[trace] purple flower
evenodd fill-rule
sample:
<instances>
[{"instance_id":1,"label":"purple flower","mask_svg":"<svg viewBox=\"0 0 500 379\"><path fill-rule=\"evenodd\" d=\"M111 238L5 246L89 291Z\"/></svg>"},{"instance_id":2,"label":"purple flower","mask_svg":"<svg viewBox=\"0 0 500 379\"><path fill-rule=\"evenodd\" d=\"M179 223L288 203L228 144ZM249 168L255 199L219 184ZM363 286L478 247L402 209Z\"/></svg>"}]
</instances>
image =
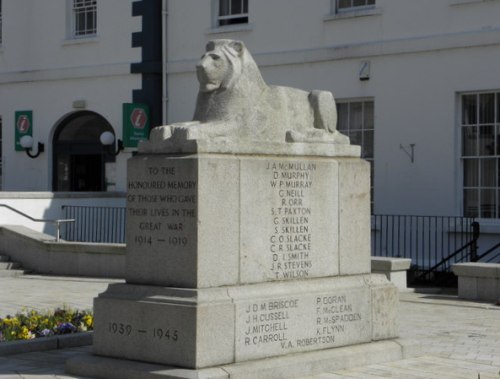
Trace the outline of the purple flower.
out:
<instances>
[{"instance_id":1,"label":"purple flower","mask_svg":"<svg viewBox=\"0 0 500 379\"><path fill-rule=\"evenodd\" d=\"M60 334L64 334L76 332L77 330L77 329L72 323L68 322L64 323L63 323L57 326L57 330Z\"/></svg>"},{"instance_id":2,"label":"purple flower","mask_svg":"<svg viewBox=\"0 0 500 379\"><path fill-rule=\"evenodd\" d=\"M45 337L46 337L52 334L52 331L48 329L44 329L40 332L40 336Z\"/></svg>"}]
</instances>

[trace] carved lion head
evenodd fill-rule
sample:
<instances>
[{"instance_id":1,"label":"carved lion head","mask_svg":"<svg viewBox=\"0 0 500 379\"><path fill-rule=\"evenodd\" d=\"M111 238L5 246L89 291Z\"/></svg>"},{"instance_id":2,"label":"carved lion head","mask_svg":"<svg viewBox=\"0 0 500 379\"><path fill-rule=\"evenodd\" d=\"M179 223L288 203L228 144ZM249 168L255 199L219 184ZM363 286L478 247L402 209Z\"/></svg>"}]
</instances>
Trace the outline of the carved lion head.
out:
<instances>
[{"instance_id":1,"label":"carved lion head","mask_svg":"<svg viewBox=\"0 0 500 379\"><path fill-rule=\"evenodd\" d=\"M200 85L199 92L210 92L229 88L240 75L242 70L242 58L245 47L242 42L230 40L215 40L208 43L206 47L206 52L201 58L196 67L197 77Z\"/></svg>"}]
</instances>

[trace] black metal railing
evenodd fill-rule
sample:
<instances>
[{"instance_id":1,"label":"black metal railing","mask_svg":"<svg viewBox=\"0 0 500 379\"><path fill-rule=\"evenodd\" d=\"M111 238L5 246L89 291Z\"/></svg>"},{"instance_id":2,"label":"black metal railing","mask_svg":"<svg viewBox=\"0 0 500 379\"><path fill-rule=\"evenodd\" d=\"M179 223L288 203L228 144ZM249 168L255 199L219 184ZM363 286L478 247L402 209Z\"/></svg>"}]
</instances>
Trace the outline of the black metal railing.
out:
<instances>
[{"instance_id":1,"label":"black metal railing","mask_svg":"<svg viewBox=\"0 0 500 379\"><path fill-rule=\"evenodd\" d=\"M452 264L468 260L477 253L477 244L471 241L477 241L479 231L474 229L475 222L474 218L454 216L419 216L397 215L372 215L372 255L379 256L399 257L412 259L412 270L415 275L408 279L430 279L431 273L442 272L449 272Z\"/></svg>"},{"instance_id":2,"label":"black metal railing","mask_svg":"<svg viewBox=\"0 0 500 379\"><path fill-rule=\"evenodd\" d=\"M85 206L77 206L65 205L61 207L66 218L75 219L74 223L65 225L61 232L62 238L67 241L84 242L109 243L125 243L125 225L126 207L107 207Z\"/></svg>"},{"instance_id":3,"label":"black metal railing","mask_svg":"<svg viewBox=\"0 0 500 379\"><path fill-rule=\"evenodd\" d=\"M500 261L500 250L498 250L500 247L500 243L497 243L485 251L480 254L476 256L474 261L479 262L489 263L496 262ZM497 254L492 254L495 253Z\"/></svg>"}]
</instances>

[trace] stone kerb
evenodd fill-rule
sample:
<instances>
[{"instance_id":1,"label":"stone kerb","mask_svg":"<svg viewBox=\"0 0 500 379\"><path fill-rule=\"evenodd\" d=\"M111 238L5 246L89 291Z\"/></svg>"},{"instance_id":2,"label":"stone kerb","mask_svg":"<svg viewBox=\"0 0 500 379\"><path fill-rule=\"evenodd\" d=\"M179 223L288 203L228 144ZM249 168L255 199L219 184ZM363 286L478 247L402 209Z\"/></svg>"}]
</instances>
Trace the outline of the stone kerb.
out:
<instances>
[{"instance_id":1,"label":"stone kerb","mask_svg":"<svg viewBox=\"0 0 500 379\"><path fill-rule=\"evenodd\" d=\"M458 294L461 298L474 300L497 301L500 299L500 264L490 263L483 263L478 262L474 263L461 263L453 265L452 269L454 273L458 278Z\"/></svg>"},{"instance_id":2,"label":"stone kerb","mask_svg":"<svg viewBox=\"0 0 500 379\"><path fill-rule=\"evenodd\" d=\"M371 269L372 273L380 273L385 275L389 281L391 281L400 290L407 290L407 271L411 265L411 259L407 258L381 257L371 257Z\"/></svg>"}]
</instances>

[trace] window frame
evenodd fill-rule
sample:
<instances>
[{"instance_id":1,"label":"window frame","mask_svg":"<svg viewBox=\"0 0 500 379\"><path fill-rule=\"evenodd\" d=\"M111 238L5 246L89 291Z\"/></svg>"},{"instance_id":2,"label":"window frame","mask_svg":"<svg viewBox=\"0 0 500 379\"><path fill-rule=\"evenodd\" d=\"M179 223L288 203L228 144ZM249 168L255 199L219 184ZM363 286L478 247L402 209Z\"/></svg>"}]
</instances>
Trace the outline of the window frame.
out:
<instances>
[{"instance_id":1,"label":"window frame","mask_svg":"<svg viewBox=\"0 0 500 379\"><path fill-rule=\"evenodd\" d=\"M2 0L0 0L0 46L2 45L3 41L3 17L2 4Z\"/></svg>"},{"instance_id":2,"label":"window frame","mask_svg":"<svg viewBox=\"0 0 500 379\"><path fill-rule=\"evenodd\" d=\"M461 179L460 185L461 191L461 207L463 215L488 220L500 220L500 89L491 91L471 91L459 93L458 120L460 148L459 152ZM487 113L491 112L486 109L487 103L486 99L492 96L493 109L489 121ZM466 102L466 97L475 97L473 108L466 110ZM487 196L488 193L493 194L493 204L487 204L486 199L492 200L492 198Z\"/></svg>"},{"instance_id":3,"label":"window frame","mask_svg":"<svg viewBox=\"0 0 500 379\"><path fill-rule=\"evenodd\" d=\"M3 162L4 164L3 153L4 149L3 142L3 122L2 115L0 115L0 191L3 187Z\"/></svg>"},{"instance_id":4,"label":"window frame","mask_svg":"<svg viewBox=\"0 0 500 379\"><path fill-rule=\"evenodd\" d=\"M242 11L241 13L231 13L231 0L217 0L215 3L215 27L221 28L242 25L249 25L249 0L238 0L242 3L240 3ZM228 15L221 15L221 3L224 1L228 1L229 8ZM236 20L238 19L247 19L244 21L231 23L231 20ZM246 6L246 14L244 11ZM224 21L228 21L227 23Z\"/></svg>"},{"instance_id":5,"label":"window frame","mask_svg":"<svg viewBox=\"0 0 500 379\"><path fill-rule=\"evenodd\" d=\"M98 5L97 0L68 0L69 38L75 40L81 39L96 38L98 26L97 22ZM78 16L77 12L83 14L85 19L83 28L79 28ZM88 28L87 22L89 15L93 18L93 27ZM84 2L81 6L77 8L77 2ZM89 4L84 4L88 2Z\"/></svg>"},{"instance_id":6,"label":"window frame","mask_svg":"<svg viewBox=\"0 0 500 379\"><path fill-rule=\"evenodd\" d=\"M347 1L345 0L331 0L332 4L332 9L334 14L338 14L354 12L369 10L375 9L376 5L376 0L363 0L366 3L363 5L354 5L354 0L349 0L351 5L345 7L341 7L339 3L341 1ZM371 1L373 1L373 4L369 4L367 3Z\"/></svg>"},{"instance_id":7,"label":"window frame","mask_svg":"<svg viewBox=\"0 0 500 379\"><path fill-rule=\"evenodd\" d=\"M374 187L375 165L375 97L361 97L359 98L350 98L336 99L337 113L338 119L337 130L350 138L350 142L352 145L351 133L360 133L361 137L361 158L369 162L371 174L370 175L370 200L371 212L373 215L374 209ZM351 105L361 103L362 110L361 119L361 128L351 128ZM341 105L347 105L348 112L347 117L347 122L348 128L344 129L341 124ZM367 132L372 133L371 142L371 154L367 155L367 151L365 149L365 144ZM366 115L366 107L369 102L371 105L371 127L366 125L367 118Z\"/></svg>"}]
</instances>

